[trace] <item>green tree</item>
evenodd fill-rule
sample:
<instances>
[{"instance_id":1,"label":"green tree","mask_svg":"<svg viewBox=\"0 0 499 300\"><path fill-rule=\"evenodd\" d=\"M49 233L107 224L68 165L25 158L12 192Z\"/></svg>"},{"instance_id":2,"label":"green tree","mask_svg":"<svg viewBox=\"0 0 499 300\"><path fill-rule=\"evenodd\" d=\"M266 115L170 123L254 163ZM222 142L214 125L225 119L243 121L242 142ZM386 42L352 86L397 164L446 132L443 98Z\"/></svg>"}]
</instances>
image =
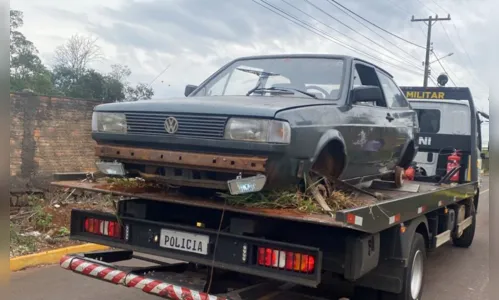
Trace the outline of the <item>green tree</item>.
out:
<instances>
[{"instance_id":1,"label":"green tree","mask_svg":"<svg viewBox=\"0 0 499 300\"><path fill-rule=\"evenodd\" d=\"M124 87L119 81L108 75L103 75L95 70L91 69L85 69L82 73L78 70L63 66L58 66L54 68L53 78L56 89L66 96L76 98L86 98L100 100L104 102L108 102L119 101L125 98Z\"/></svg>"},{"instance_id":2,"label":"green tree","mask_svg":"<svg viewBox=\"0 0 499 300\"><path fill-rule=\"evenodd\" d=\"M126 87L126 93L125 91L126 97L126 101L130 101L147 100L151 99L154 94L154 93L153 89L146 85L147 84L140 83L135 87L129 87L131 86Z\"/></svg>"},{"instance_id":3,"label":"green tree","mask_svg":"<svg viewBox=\"0 0 499 300\"><path fill-rule=\"evenodd\" d=\"M28 89L41 94L50 94L53 90L50 71L44 66L38 55L38 51L32 42L27 39L18 29L23 26L23 12L16 10L10 10L10 75L11 91L20 91Z\"/></svg>"},{"instance_id":4,"label":"green tree","mask_svg":"<svg viewBox=\"0 0 499 300\"><path fill-rule=\"evenodd\" d=\"M112 78L120 82L124 87L124 99L120 99L123 101L130 101L147 100L151 99L154 94L154 90L147 85L142 83L137 84L134 88L128 81L128 77L131 75L131 71L129 67L125 65L114 64L110 66L112 70L109 74Z\"/></svg>"}]
</instances>

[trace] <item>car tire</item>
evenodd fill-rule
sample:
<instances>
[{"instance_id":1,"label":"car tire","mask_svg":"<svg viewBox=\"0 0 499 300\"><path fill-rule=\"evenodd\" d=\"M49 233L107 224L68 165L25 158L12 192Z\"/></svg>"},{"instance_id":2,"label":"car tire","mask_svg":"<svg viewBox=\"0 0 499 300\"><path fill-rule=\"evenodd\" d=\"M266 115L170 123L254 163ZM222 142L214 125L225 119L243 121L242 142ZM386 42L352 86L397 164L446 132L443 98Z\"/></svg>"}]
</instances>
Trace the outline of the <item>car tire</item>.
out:
<instances>
[{"instance_id":1,"label":"car tire","mask_svg":"<svg viewBox=\"0 0 499 300\"><path fill-rule=\"evenodd\" d=\"M394 179L395 185L398 188L402 187L402 186L404 183L404 169L400 167L397 166L395 169Z\"/></svg>"}]
</instances>

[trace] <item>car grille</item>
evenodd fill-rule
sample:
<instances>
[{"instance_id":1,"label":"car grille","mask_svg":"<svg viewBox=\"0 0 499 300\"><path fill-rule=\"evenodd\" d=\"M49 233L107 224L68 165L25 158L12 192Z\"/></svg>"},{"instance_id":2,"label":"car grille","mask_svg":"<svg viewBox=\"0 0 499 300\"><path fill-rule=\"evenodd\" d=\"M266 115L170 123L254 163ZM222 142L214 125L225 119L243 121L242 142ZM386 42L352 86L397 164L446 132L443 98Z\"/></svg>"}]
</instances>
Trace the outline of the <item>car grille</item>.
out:
<instances>
[{"instance_id":1,"label":"car grille","mask_svg":"<svg viewBox=\"0 0 499 300\"><path fill-rule=\"evenodd\" d=\"M134 134L160 136L165 136L170 135L202 138L219 139L223 138L225 127L228 117L220 116L196 115L179 114L159 113L137 113L126 113L126 117L128 129L128 134ZM165 129L165 122L168 117L173 117L177 119L178 123L178 130L173 134L168 133Z\"/></svg>"}]
</instances>

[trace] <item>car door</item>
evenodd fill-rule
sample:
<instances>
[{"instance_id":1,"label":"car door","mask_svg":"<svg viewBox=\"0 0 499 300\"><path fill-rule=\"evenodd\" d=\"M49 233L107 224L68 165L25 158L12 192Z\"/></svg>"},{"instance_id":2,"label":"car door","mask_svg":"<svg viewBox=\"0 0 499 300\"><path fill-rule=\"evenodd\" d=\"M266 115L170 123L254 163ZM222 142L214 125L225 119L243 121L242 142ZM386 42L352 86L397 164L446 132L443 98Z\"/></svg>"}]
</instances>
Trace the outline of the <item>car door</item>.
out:
<instances>
[{"instance_id":1,"label":"car door","mask_svg":"<svg viewBox=\"0 0 499 300\"><path fill-rule=\"evenodd\" d=\"M347 115L347 123L345 126L343 135L346 141L349 160L348 166L343 175L343 178L351 178L377 175L385 170L379 169L383 164L383 157L380 151L383 147L382 135L384 130L387 108L384 99L380 98L379 100L371 102L359 103L352 104L349 111L345 112ZM372 66L359 62L355 62L353 66L351 82L352 82L352 88L358 86L380 86L375 70Z\"/></svg>"},{"instance_id":2,"label":"car door","mask_svg":"<svg viewBox=\"0 0 499 300\"><path fill-rule=\"evenodd\" d=\"M385 126L384 134L383 138L384 142L383 154L386 158L387 168L392 169L401 161L405 147L412 140L414 140L415 127L417 126L417 114L411 107L401 90L390 75L378 69L376 72L380 81L384 97L387 104L387 113L384 120Z\"/></svg>"}]
</instances>

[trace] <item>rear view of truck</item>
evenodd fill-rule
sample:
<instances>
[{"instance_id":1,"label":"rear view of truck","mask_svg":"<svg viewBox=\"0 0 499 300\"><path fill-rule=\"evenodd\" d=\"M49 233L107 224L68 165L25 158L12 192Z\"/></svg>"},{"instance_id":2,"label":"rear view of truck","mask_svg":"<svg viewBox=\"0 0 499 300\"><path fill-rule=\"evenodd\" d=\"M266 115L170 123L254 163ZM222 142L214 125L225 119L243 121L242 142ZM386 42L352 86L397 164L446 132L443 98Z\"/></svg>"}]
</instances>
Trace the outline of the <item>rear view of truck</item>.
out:
<instances>
[{"instance_id":1,"label":"rear view of truck","mask_svg":"<svg viewBox=\"0 0 499 300\"><path fill-rule=\"evenodd\" d=\"M168 299L276 299L303 299L320 293L320 299L333 299L332 287L340 286L351 299L421 299L423 292L424 264L428 250L439 247L451 240L457 247L469 247L473 241L479 195L475 152L464 149L465 162L439 177L418 174L411 180L401 172L397 182L377 179L355 185L339 181L343 191L329 200L330 212L299 194L283 205L282 197L269 202L249 195L224 195L193 189L178 189L138 180L121 180L102 178L102 174L57 175L54 186L113 194L120 197L114 214L95 211L73 210L71 218L71 239L101 244L114 248L109 251L66 256L61 259L61 268L112 283L140 289L144 292ZM477 125L471 93L467 100L470 112L470 133L466 141L471 149L476 148ZM126 267L121 263L131 259L147 262L150 266ZM462 177L456 182L449 180L459 171L470 176ZM455 144L451 138L448 145L455 148L462 146ZM335 207L341 200L350 204Z\"/></svg>"}]
</instances>

